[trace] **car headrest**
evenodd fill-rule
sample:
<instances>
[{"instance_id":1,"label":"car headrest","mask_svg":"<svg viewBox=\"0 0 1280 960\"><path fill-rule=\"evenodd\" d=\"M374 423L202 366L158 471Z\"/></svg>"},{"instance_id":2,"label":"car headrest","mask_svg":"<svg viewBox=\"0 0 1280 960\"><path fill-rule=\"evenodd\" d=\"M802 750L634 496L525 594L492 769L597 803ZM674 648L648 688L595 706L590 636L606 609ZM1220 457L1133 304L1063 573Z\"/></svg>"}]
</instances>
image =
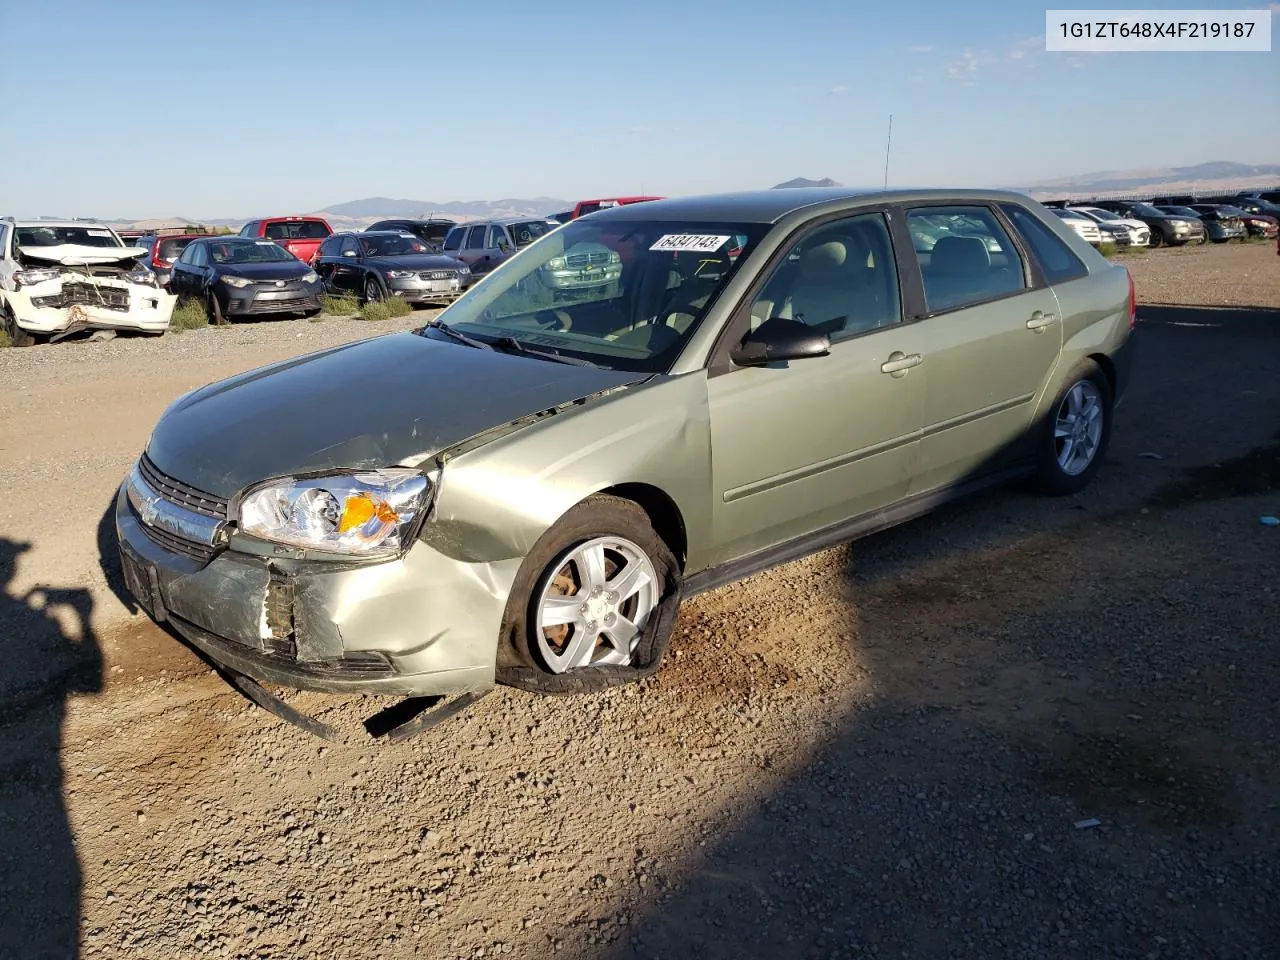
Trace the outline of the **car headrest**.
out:
<instances>
[{"instance_id":1,"label":"car headrest","mask_svg":"<svg viewBox=\"0 0 1280 960\"><path fill-rule=\"evenodd\" d=\"M955 277L972 277L984 274L990 269L990 257L983 238L950 235L940 238L931 250L930 271L936 275Z\"/></svg>"}]
</instances>

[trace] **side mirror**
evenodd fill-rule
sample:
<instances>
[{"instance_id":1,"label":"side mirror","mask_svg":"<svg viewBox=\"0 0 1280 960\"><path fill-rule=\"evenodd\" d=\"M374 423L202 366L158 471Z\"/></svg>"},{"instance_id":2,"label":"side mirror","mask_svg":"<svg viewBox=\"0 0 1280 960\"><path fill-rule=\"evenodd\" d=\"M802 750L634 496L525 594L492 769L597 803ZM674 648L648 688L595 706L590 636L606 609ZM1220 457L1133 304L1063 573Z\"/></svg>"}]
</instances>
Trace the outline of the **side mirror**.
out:
<instances>
[{"instance_id":1,"label":"side mirror","mask_svg":"<svg viewBox=\"0 0 1280 960\"><path fill-rule=\"evenodd\" d=\"M346 250L342 252L342 256L350 258L354 258L357 256L357 252L353 250Z\"/></svg>"},{"instance_id":2,"label":"side mirror","mask_svg":"<svg viewBox=\"0 0 1280 960\"><path fill-rule=\"evenodd\" d=\"M763 323L746 337L731 353L731 360L739 366L756 366L783 361L797 360L828 355L830 351L830 339L827 334L818 332L805 324L787 318L773 317Z\"/></svg>"}]
</instances>

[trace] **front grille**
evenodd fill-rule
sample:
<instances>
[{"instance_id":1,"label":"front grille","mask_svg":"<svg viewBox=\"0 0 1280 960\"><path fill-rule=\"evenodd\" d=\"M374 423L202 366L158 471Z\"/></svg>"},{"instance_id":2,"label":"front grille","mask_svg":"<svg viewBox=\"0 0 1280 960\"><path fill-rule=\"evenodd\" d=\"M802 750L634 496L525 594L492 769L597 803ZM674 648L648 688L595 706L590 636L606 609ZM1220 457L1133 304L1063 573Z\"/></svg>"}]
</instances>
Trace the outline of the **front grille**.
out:
<instances>
[{"instance_id":1,"label":"front grille","mask_svg":"<svg viewBox=\"0 0 1280 960\"><path fill-rule=\"evenodd\" d=\"M607 251L570 254L565 257L566 265L571 268L578 269L589 266L604 265L610 263L610 255Z\"/></svg>"},{"instance_id":2,"label":"front grille","mask_svg":"<svg viewBox=\"0 0 1280 960\"><path fill-rule=\"evenodd\" d=\"M290 310L297 310L301 311L315 308L315 302L312 298L304 297L297 298L263 299L255 300L255 309Z\"/></svg>"},{"instance_id":3,"label":"front grille","mask_svg":"<svg viewBox=\"0 0 1280 960\"><path fill-rule=\"evenodd\" d=\"M140 525L147 536L160 546L171 551L188 557L201 563L208 563L219 552L219 548L210 546L171 534L142 522Z\"/></svg>"},{"instance_id":4,"label":"front grille","mask_svg":"<svg viewBox=\"0 0 1280 960\"><path fill-rule=\"evenodd\" d=\"M205 493L168 476L159 470L145 453L140 459L138 466L143 479L158 493L170 501L196 513L219 520L225 520L228 516L228 500Z\"/></svg>"},{"instance_id":5,"label":"front grille","mask_svg":"<svg viewBox=\"0 0 1280 960\"><path fill-rule=\"evenodd\" d=\"M436 271L424 271L419 274L421 280L433 280L437 281L446 280L451 280L456 276L456 272L451 270L440 270Z\"/></svg>"},{"instance_id":6,"label":"front grille","mask_svg":"<svg viewBox=\"0 0 1280 960\"><path fill-rule=\"evenodd\" d=\"M81 282L64 282L60 294L36 298L32 300L33 306L62 308L74 305L85 305L120 311L128 311L130 302L129 290L114 287L98 286Z\"/></svg>"}]
</instances>

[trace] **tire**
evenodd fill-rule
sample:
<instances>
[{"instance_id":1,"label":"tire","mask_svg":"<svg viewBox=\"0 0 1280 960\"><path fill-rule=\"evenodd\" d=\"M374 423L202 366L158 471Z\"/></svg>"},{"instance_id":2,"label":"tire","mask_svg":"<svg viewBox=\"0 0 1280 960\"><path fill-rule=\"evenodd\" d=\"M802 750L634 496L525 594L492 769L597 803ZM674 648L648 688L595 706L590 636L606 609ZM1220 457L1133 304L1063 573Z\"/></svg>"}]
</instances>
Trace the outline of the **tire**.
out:
<instances>
[{"instance_id":1,"label":"tire","mask_svg":"<svg viewBox=\"0 0 1280 960\"><path fill-rule=\"evenodd\" d=\"M14 316L7 306L0 310L0 329L6 333L11 347L29 347L35 345L37 341L37 337L19 327Z\"/></svg>"},{"instance_id":2,"label":"tire","mask_svg":"<svg viewBox=\"0 0 1280 960\"><path fill-rule=\"evenodd\" d=\"M366 302L374 302L386 299L386 291L381 281L375 275L370 275L366 277L363 287L364 291L364 298Z\"/></svg>"},{"instance_id":3,"label":"tire","mask_svg":"<svg viewBox=\"0 0 1280 960\"><path fill-rule=\"evenodd\" d=\"M1159 248L1164 242L1163 235L1158 227L1150 231L1148 244L1150 248Z\"/></svg>"},{"instance_id":4,"label":"tire","mask_svg":"<svg viewBox=\"0 0 1280 960\"><path fill-rule=\"evenodd\" d=\"M1228 242L1229 238L1227 237L1223 237L1219 238L1213 238L1213 242L1216 244L1222 244Z\"/></svg>"},{"instance_id":5,"label":"tire","mask_svg":"<svg viewBox=\"0 0 1280 960\"><path fill-rule=\"evenodd\" d=\"M1053 496L1076 494L1087 487L1100 468L1109 444L1114 400L1111 386L1105 375L1095 362L1088 359L1075 368L1049 408L1042 427L1035 484L1042 493ZM1089 426L1095 417L1090 415L1088 423L1080 423L1080 412L1096 409L1096 427ZM1060 431L1079 430L1074 436L1059 437ZM1086 461L1080 460L1086 447L1092 448Z\"/></svg>"},{"instance_id":6,"label":"tire","mask_svg":"<svg viewBox=\"0 0 1280 960\"><path fill-rule=\"evenodd\" d=\"M1205 245L1208 241L1208 234L1202 234L1197 242L1197 245Z\"/></svg>"},{"instance_id":7,"label":"tire","mask_svg":"<svg viewBox=\"0 0 1280 960\"><path fill-rule=\"evenodd\" d=\"M206 289L204 295L204 303L209 319L210 324L220 326L225 324L226 320L221 308L220 302L215 292L211 289Z\"/></svg>"},{"instance_id":8,"label":"tire","mask_svg":"<svg viewBox=\"0 0 1280 960\"><path fill-rule=\"evenodd\" d=\"M569 510L529 551L514 581L503 620L499 645L497 681L539 693L558 694L582 693L637 680L656 672L674 629L679 600L679 564L641 507L629 500L606 495L593 495ZM585 551L600 559L604 577L598 579L601 595L585 593L594 578L578 556ZM543 628L543 610L561 608L555 625ZM605 591L609 585L622 581L624 595ZM580 605L566 599L581 593L588 598Z\"/></svg>"}]
</instances>

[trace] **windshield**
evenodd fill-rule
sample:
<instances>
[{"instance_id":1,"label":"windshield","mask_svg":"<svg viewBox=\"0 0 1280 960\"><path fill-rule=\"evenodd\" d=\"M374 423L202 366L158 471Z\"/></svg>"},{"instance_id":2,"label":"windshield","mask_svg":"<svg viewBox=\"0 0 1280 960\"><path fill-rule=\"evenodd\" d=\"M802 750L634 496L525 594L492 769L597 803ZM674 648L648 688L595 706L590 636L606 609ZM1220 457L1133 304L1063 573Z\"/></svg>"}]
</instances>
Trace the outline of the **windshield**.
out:
<instances>
[{"instance_id":1,"label":"windshield","mask_svg":"<svg viewBox=\"0 0 1280 960\"><path fill-rule=\"evenodd\" d=\"M409 234L389 234L387 235L368 235L360 238L363 255L370 257L381 257L431 253L427 245L417 238Z\"/></svg>"},{"instance_id":2,"label":"windshield","mask_svg":"<svg viewBox=\"0 0 1280 960\"><path fill-rule=\"evenodd\" d=\"M1195 210L1184 206L1162 205L1157 208L1163 213L1183 217L1197 218L1201 215Z\"/></svg>"},{"instance_id":3,"label":"windshield","mask_svg":"<svg viewBox=\"0 0 1280 960\"><path fill-rule=\"evenodd\" d=\"M36 227L18 227L16 231L17 244L21 247L48 247L64 245L76 245L94 247L119 247L124 246L112 231L104 227L82 226L40 226Z\"/></svg>"},{"instance_id":4,"label":"windshield","mask_svg":"<svg viewBox=\"0 0 1280 960\"><path fill-rule=\"evenodd\" d=\"M268 223L265 228L265 238L272 240L320 239L326 238L332 234L324 222L313 220L309 221L288 221Z\"/></svg>"},{"instance_id":5,"label":"windshield","mask_svg":"<svg viewBox=\"0 0 1280 960\"><path fill-rule=\"evenodd\" d=\"M551 231L555 226L543 220L535 220L531 221L508 224L508 229L517 246L523 248Z\"/></svg>"},{"instance_id":6,"label":"windshield","mask_svg":"<svg viewBox=\"0 0 1280 960\"><path fill-rule=\"evenodd\" d=\"M768 230L768 225L653 221L607 221L602 223L576 220L558 229L504 263L444 311L438 318L460 333L489 342L509 337L532 350L559 354L619 370L658 372L667 369L692 335L744 257ZM434 337L446 337L426 327L421 332Z\"/></svg>"},{"instance_id":7,"label":"windshield","mask_svg":"<svg viewBox=\"0 0 1280 960\"><path fill-rule=\"evenodd\" d=\"M292 261L297 260L292 254L272 241L228 241L210 244L210 257L213 263L226 264L264 263Z\"/></svg>"}]
</instances>

